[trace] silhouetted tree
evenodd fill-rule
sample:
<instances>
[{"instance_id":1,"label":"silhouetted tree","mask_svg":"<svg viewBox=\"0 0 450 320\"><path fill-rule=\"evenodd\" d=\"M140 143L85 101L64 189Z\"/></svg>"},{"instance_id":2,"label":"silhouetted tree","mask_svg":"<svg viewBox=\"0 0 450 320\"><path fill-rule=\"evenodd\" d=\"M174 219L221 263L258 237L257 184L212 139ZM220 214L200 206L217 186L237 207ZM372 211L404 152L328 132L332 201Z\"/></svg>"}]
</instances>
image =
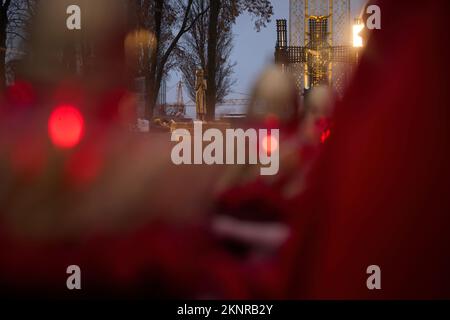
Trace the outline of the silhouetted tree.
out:
<instances>
[{"instance_id":1,"label":"silhouetted tree","mask_svg":"<svg viewBox=\"0 0 450 320\"><path fill-rule=\"evenodd\" d=\"M29 40L31 22L36 13L36 8L39 0L11 0L7 13L6 39L5 46L2 50L5 54L5 64L4 69L5 75L2 79L2 85L5 80L6 84L10 83L14 80L15 72L15 64L22 59L23 59L26 53L25 45Z\"/></svg>"},{"instance_id":2,"label":"silhouetted tree","mask_svg":"<svg viewBox=\"0 0 450 320\"><path fill-rule=\"evenodd\" d=\"M208 61L207 72L207 78L208 86L206 94L207 104L207 115L210 120L215 119L215 111L217 91L216 78L218 70L216 66L217 62L218 39L224 25L220 23L221 21L220 17L224 16L223 23L227 22L234 23L237 17L246 11L255 18L255 28L258 31L268 23L273 13L273 9L270 0L209 0L210 4L208 35L208 42L207 57Z\"/></svg>"},{"instance_id":3,"label":"silhouetted tree","mask_svg":"<svg viewBox=\"0 0 450 320\"><path fill-rule=\"evenodd\" d=\"M6 48L7 30L8 22L8 11L12 0L1 0L0 7L0 90L3 91L6 85L6 70L5 66Z\"/></svg>"},{"instance_id":4,"label":"silhouetted tree","mask_svg":"<svg viewBox=\"0 0 450 320\"><path fill-rule=\"evenodd\" d=\"M199 67L206 71L208 63L207 56L208 35L209 13L201 17L190 31L185 36L180 47L178 58L179 63L178 68L182 72L189 95L192 101L195 101L195 72ZM230 62L230 56L233 48L231 26L231 22L223 17L219 17L220 23L223 27L218 37L217 48L216 71L216 100L221 103L230 92L232 87L235 82L232 78L234 63ZM193 9L194 14L204 11L208 6L208 0L196 0Z\"/></svg>"},{"instance_id":5,"label":"silhouetted tree","mask_svg":"<svg viewBox=\"0 0 450 320\"><path fill-rule=\"evenodd\" d=\"M151 119L155 107L162 80L173 67L175 63L173 54L177 48L180 40L186 33L190 31L200 17L207 13L208 7L203 11L192 14L192 7L195 0L130 0L132 6L136 11L137 22L135 26L136 29L145 29L151 32L154 39L151 44L153 48L144 48L141 69L142 73L145 77L146 81L147 96L146 117Z\"/></svg>"}]
</instances>

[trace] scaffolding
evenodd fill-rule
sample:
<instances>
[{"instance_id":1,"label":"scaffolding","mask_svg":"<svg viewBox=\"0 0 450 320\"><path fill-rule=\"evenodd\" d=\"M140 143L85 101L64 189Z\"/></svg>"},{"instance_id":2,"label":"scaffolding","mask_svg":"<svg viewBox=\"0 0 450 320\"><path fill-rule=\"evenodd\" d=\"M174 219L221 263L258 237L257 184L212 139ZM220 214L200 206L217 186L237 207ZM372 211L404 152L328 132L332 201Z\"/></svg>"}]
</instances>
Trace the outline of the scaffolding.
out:
<instances>
[{"instance_id":1,"label":"scaffolding","mask_svg":"<svg viewBox=\"0 0 450 320\"><path fill-rule=\"evenodd\" d=\"M275 56L276 62L288 68L295 76L299 88L303 93L316 86L325 85L331 86L339 95L343 94L350 70L352 65L356 63L356 53L352 45L352 29L350 13L350 0L290 0L289 33L289 43L287 43L288 33L286 20L277 20L277 40Z\"/></svg>"}]
</instances>

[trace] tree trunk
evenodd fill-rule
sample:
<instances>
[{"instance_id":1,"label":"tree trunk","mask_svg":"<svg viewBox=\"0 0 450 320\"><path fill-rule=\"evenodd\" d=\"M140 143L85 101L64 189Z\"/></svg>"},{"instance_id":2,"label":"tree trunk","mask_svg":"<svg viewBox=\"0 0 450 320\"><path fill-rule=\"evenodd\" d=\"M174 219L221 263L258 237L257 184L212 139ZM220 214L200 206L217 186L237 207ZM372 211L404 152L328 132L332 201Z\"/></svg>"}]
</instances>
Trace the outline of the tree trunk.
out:
<instances>
[{"instance_id":1,"label":"tree trunk","mask_svg":"<svg viewBox=\"0 0 450 320\"><path fill-rule=\"evenodd\" d=\"M216 63L217 53L218 31L218 24L219 16L221 8L221 0L210 0L210 15L208 31L208 52L207 75L207 89L206 93L207 107L207 116L208 120L215 120L216 93Z\"/></svg>"},{"instance_id":2,"label":"tree trunk","mask_svg":"<svg viewBox=\"0 0 450 320\"><path fill-rule=\"evenodd\" d=\"M154 31L156 43L154 48L150 65L146 78L148 91L147 96L146 116L150 120L153 116L154 110L158 97L158 96L165 70L165 66L169 59L171 54L176 47L178 42L185 33L188 32L199 17L206 13L206 10L196 17L191 25L188 26L189 19L193 2L193 0L189 0L186 7L182 25L179 31L163 54L160 51L162 46L160 45L161 41L162 26L164 13L164 6L165 0L156 0L154 13L155 29Z\"/></svg>"},{"instance_id":3,"label":"tree trunk","mask_svg":"<svg viewBox=\"0 0 450 320\"><path fill-rule=\"evenodd\" d=\"M5 62L6 54L6 41L7 33L6 35L7 21L7 14L4 8L2 6L0 14L0 92L4 92L4 91L6 87L6 60Z\"/></svg>"},{"instance_id":4,"label":"tree trunk","mask_svg":"<svg viewBox=\"0 0 450 320\"><path fill-rule=\"evenodd\" d=\"M164 0L156 0L155 3L154 19L155 23L155 28L154 32L155 36L155 48L151 48L151 57L150 61L149 72L146 78L147 85L146 86L147 90L146 109L146 119L151 120L154 114L154 109L156 105L157 101L160 84L161 79L158 79L158 68L162 68L165 66L158 66L158 55L159 55L163 16L164 4Z\"/></svg>"},{"instance_id":5,"label":"tree trunk","mask_svg":"<svg viewBox=\"0 0 450 320\"><path fill-rule=\"evenodd\" d=\"M6 87L6 60L5 62L6 54L6 40L7 36L8 16L8 10L11 4L11 0L0 1L0 47L1 45L0 52L0 92L3 92Z\"/></svg>"}]
</instances>

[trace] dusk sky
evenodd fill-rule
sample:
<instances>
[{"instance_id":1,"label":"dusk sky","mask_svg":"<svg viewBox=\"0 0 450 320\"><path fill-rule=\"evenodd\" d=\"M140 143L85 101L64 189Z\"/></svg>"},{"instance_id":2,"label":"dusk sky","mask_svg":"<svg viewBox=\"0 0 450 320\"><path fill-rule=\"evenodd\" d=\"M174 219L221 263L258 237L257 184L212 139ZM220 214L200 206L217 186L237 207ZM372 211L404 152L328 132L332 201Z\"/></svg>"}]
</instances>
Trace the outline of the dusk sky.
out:
<instances>
[{"instance_id":1,"label":"dusk sky","mask_svg":"<svg viewBox=\"0 0 450 320\"><path fill-rule=\"evenodd\" d=\"M276 19L289 19L289 0L273 0L274 14L269 25L259 32L256 31L250 15L246 14L239 17L233 31L235 35L233 53L231 57L232 61L237 63L234 70L234 77L237 81L233 89L233 93L227 98L234 98L245 99L246 95L241 95L238 93L249 93L256 79L266 66L274 62L274 50L276 42ZM180 75L174 72L168 82L167 102L176 102L176 84L180 79ZM352 10L352 19L360 14L364 0L351 0ZM184 95L186 101L188 100L186 92Z\"/></svg>"}]
</instances>

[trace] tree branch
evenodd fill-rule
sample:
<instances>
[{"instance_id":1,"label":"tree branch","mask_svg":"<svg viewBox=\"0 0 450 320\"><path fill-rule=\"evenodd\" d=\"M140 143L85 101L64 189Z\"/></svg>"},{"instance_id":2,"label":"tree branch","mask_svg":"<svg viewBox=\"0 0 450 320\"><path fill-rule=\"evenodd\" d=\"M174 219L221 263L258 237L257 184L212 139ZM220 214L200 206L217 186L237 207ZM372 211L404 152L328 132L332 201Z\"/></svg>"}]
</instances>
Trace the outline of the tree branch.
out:
<instances>
[{"instance_id":1,"label":"tree branch","mask_svg":"<svg viewBox=\"0 0 450 320\"><path fill-rule=\"evenodd\" d=\"M208 12L209 8L210 7L207 8L196 16L192 23L186 29L191 11L191 9L193 2L193 0L189 0L186 10L182 25L178 33L174 39L172 41L162 58L161 64L164 65L167 61L169 57L173 50L176 46L181 37L193 27L200 17L201 17Z\"/></svg>"}]
</instances>

